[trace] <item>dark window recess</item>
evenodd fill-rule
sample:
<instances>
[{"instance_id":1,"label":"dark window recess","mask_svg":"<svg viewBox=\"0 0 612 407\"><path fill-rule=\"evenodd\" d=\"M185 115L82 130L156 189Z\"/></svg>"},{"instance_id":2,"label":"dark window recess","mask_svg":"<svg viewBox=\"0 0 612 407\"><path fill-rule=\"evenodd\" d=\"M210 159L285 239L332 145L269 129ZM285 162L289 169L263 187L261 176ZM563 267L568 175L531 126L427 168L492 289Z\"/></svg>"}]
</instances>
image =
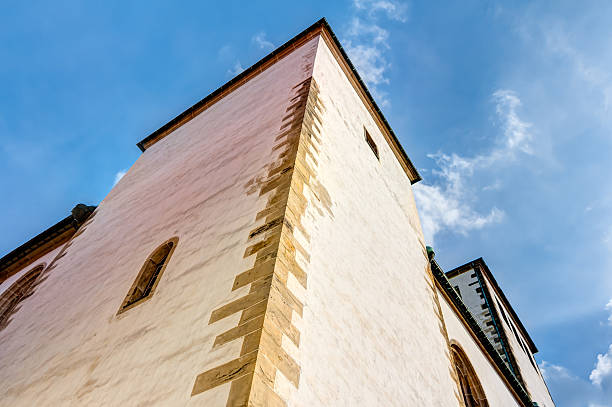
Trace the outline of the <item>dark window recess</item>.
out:
<instances>
[{"instance_id":1,"label":"dark window recess","mask_svg":"<svg viewBox=\"0 0 612 407\"><path fill-rule=\"evenodd\" d=\"M373 152L377 159L379 159L379 152L377 146L367 131L366 129L365 131L365 138L367 143Z\"/></svg>"},{"instance_id":2,"label":"dark window recess","mask_svg":"<svg viewBox=\"0 0 612 407\"><path fill-rule=\"evenodd\" d=\"M454 286L455 291L456 291L460 298L461 296L462 298L461 292L459 288L459 286Z\"/></svg>"},{"instance_id":3,"label":"dark window recess","mask_svg":"<svg viewBox=\"0 0 612 407\"><path fill-rule=\"evenodd\" d=\"M468 284L470 286L480 283L477 281L475 281Z\"/></svg>"},{"instance_id":4,"label":"dark window recess","mask_svg":"<svg viewBox=\"0 0 612 407\"><path fill-rule=\"evenodd\" d=\"M457 377L460 390L463 401L462 405L473 407L488 407L489 405L479 380L471 364L462 350L454 345L451 345L452 359Z\"/></svg>"},{"instance_id":5,"label":"dark window recess","mask_svg":"<svg viewBox=\"0 0 612 407\"><path fill-rule=\"evenodd\" d=\"M120 312L129 308L133 305L145 299L151 295L154 290L165 267L176 245L176 238L161 246L153 252L146 261L123 303L121 307Z\"/></svg>"},{"instance_id":6,"label":"dark window recess","mask_svg":"<svg viewBox=\"0 0 612 407\"><path fill-rule=\"evenodd\" d=\"M476 273L472 273L470 276L471 278L475 278L476 277Z\"/></svg>"},{"instance_id":7,"label":"dark window recess","mask_svg":"<svg viewBox=\"0 0 612 407\"><path fill-rule=\"evenodd\" d=\"M488 312L482 315L485 317L489 317L492 315L490 314L492 313Z\"/></svg>"},{"instance_id":8,"label":"dark window recess","mask_svg":"<svg viewBox=\"0 0 612 407\"><path fill-rule=\"evenodd\" d=\"M478 287L474 290L478 293L481 293L482 292L482 288L480 287Z\"/></svg>"},{"instance_id":9,"label":"dark window recess","mask_svg":"<svg viewBox=\"0 0 612 407\"><path fill-rule=\"evenodd\" d=\"M487 321L486 324L486 326L494 326L494 325L493 321Z\"/></svg>"},{"instance_id":10,"label":"dark window recess","mask_svg":"<svg viewBox=\"0 0 612 407\"><path fill-rule=\"evenodd\" d=\"M483 310L488 309L488 308L487 304L482 304L481 307Z\"/></svg>"},{"instance_id":11,"label":"dark window recess","mask_svg":"<svg viewBox=\"0 0 612 407\"><path fill-rule=\"evenodd\" d=\"M39 282L40 282L39 278L44 268L42 265L36 267L25 274L14 283L5 291L0 296L0 331L8 325L12 319L13 314L19 310L22 301L33 294Z\"/></svg>"}]
</instances>

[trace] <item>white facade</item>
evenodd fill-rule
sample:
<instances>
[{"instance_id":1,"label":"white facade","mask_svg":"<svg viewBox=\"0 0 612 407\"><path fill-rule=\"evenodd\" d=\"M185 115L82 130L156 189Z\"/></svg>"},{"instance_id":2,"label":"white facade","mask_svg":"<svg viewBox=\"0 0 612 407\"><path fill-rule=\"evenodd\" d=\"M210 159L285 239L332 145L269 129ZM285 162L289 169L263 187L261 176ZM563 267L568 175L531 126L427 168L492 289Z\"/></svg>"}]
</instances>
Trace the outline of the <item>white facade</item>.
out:
<instances>
[{"instance_id":1,"label":"white facade","mask_svg":"<svg viewBox=\"0 0 612 407\"><path fill-rule=\"evenodd\" d=\"M461 406L464 399L450 348L455 345L464 351L475 371L489 406L528 406L479 340L474 329L452 302L441 281L433 275L410 185L420 179L348 62L326 22L319 22L164 128L139 144L146 150L70 241L0 282L0 295L26 271L40 263L54 263L32 294L21 301L8 326L0 332L0 406L291 406ZM150 297L124 312L118 312L136 277L154 249L171 238L177 243ZM525 372L533 401L544 400L545 382ZM520 371L526 371L530 361L517 355ZM477 316L489 334L484 313ZM518 355L521 342L509 343ZM472 309L478 301L466 300Z\"/></svg>"}]
</instances>

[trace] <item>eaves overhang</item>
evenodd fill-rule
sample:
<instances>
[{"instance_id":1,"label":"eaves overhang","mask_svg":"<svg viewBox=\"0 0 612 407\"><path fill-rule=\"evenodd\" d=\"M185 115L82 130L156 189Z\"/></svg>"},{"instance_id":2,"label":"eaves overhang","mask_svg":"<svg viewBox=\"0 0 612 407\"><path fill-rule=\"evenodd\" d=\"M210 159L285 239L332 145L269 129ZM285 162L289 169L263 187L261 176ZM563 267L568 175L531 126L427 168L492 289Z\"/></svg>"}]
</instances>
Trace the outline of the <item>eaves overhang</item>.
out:
<instances>
[{"instance_id":1,"label":"eaves overhang","mask_svg":"<svg viewBox=\"0 0 612 407\"><path fill-rule=\"evenodd\" d=\"M502 290L482 257L479 258L446 272L448 279L474 268L478 267L479 269L491 283L492 287L510 313L512 318L516 323L517 326L527 341L530 351L534 354L538 352L538 349L515 311Z\"/></svg>"},{"instance_id":2,"label":"eaves overhang","mask_svg":"<svg viewBox=\"0 0 612 407\"><path fill-rule=\"evenodd\" d=\"M66 242L73 236L80 226L89 216L95 210L96 206L87 206L83 204L77 204L70 215L63 219L4 256L0 260L0 284L20 270L61 245Z\"/></svg>"},{"instance_id":3,"label":"eaves overhang","mask_svg":"<svg viewBox=\"0 0 612 407\"><path fill-rule=\"evenodd\" d=\"M525 389L520 381L501 358L472 314L454 289L447 276L434 259L430 259L430 264L433 276L446 298L448 298L460 315L461 319L466 323L469 329L490 357L509 385L516 396L525 407L532 407L533 403L528 393Z\"/></svg>"},{"instance_id":4,"label":"eaves overhang","mask_svg":"<svg viewBox=\"0 0 612 407\"><path fill-rule=\"evenodd\" d=\"M182 125L189 121L225 96L287 55L296 48L317 35L321 34L332 47L343 69L362 98L381 129L390 146L413 185L422 178L409 158L389 124L334 33L324 17L291 39L214 91L202 99L136 144L142 152Z\"/></svg>"}]
</instances>

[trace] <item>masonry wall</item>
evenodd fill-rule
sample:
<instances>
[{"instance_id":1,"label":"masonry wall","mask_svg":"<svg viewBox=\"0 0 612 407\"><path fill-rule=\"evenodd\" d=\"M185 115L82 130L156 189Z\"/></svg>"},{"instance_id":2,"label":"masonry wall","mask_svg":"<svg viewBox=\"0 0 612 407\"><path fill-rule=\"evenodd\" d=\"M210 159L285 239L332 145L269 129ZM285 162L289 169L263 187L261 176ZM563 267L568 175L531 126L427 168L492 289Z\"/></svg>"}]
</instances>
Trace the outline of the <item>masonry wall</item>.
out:
<instances>
[{"instance_id":1,"label":"masonry wall","mask_svg":"<svg viewBox=\"0 0 612 407\"><path fill-rule=\"evenodd\" d=\"M365 106L332 55L324 41L320 41L312 77L319 87L318 98L321 106L318 151L315 156L316 177L303 192L308 201L308 208L302 222L310 237L308 260L303 262L308 278L307 288L299 296L304 303L303 318L294 314L294 322L301 330L300 347L294 350L301 367L299 388L278 385L291 406L458 406L457 388L452 378L448 350L437 311L423 238L409 180ZM364 126L378 145L381 160L377 159L365 140Z\"/></svg>"},{"instance_id":2,"label":"masonry wall","mask_svg":"<svg viewBox=\"0 0 612 407\"><path fill-rule=\"evenodd\" d=\"M218 334L236 327L240 318L239 312L209 324L212 311L250 293L248 285L232 290L236 276L252 267L256 259L247 252L254 242L249 237L252 231L265 222L255 216L266 207L267 197L253 188L253 181L266 176L277 157L276 140L297 85L310 75L317 39L313 39L248 82L148 149L100 204L93 217L71 242L65 254L37 288L36 294L26 299L8 327L0 333L0 406L226 406L231 385L228 381L191 397L195 379L202 372L239 357L243 339L230 341L212 349ZM178 237L178 243L152 298L117 316L117 312L145 260L157 246L174 237Z\"/></svg>"},{"instance_id":3,"label":"masonry wall","mask_svg":"<svg viewBox=\"0 0 612 407\"><path fill-rule=\"evenodd\" d=\"M455 311L440 291L438 291L443 314L449 339L451 343L459 346L464 352L472 365L477 376L481 384L489 405L492 407L497 406L520 406L509 388L503 380L500 374L496 369L494 364L488 358L476 340L471 334Z\"/></svg>"}]
</instances>

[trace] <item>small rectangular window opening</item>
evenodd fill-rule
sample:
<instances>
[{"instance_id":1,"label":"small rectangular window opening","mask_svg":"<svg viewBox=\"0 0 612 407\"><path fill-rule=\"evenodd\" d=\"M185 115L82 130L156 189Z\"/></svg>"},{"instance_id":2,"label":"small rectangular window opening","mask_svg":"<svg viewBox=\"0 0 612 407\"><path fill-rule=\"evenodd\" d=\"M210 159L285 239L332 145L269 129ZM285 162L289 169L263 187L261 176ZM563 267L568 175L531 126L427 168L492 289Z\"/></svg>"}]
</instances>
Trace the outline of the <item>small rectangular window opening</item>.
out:
<instances>
[{"instance_id":1,"label":"small rectangular window opening","mask_svg":"<svg viewBox=\"0 0 612 407\"><path fill-rule=\"evenodd\" d=\"M369 134L367 130L365 130L365 135L366 141L369 146L373 152L377 159L379 159L379 154L377 146L370 135Z\"/></svg>"}]
</instances>

